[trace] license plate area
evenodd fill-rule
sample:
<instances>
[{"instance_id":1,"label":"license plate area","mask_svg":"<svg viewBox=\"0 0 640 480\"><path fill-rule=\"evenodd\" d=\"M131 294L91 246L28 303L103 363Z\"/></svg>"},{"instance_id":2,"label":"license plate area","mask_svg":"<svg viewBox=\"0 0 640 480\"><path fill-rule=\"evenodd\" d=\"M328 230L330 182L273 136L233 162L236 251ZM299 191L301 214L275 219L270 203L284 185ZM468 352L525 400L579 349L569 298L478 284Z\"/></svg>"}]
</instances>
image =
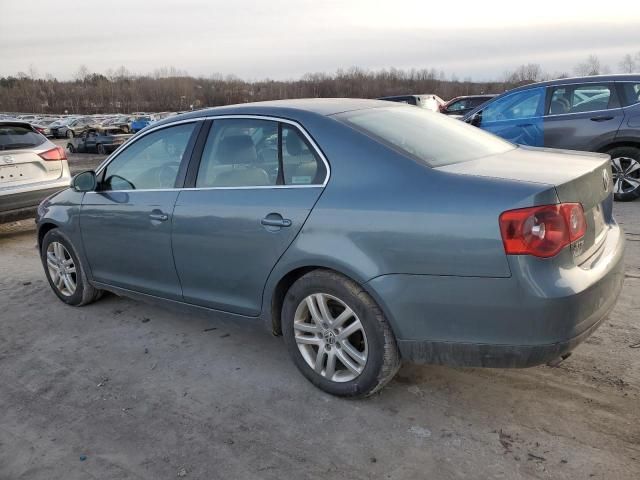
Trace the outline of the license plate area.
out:
<instances>
[{"instance_id":1,"label":"license plate area","mask_svg":"<svg viewBox=\"0 0 640 480\"><path fill-rule=\"evenodd\" d=\"M3 184L18 181L24 180L26 176L24 170L21 166L17 165L7 165L3 166L0 166L0 184Z\"/></svg>"}]
</instances>

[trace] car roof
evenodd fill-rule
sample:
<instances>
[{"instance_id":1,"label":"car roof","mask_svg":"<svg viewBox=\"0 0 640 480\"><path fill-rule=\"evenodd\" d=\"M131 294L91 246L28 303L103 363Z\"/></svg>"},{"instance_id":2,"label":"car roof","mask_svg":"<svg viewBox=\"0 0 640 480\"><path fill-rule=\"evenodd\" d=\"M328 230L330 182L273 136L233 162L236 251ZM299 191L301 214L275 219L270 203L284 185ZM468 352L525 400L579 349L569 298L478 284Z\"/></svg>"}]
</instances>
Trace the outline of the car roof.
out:
<instances>
[{"instance_id":1,"label":"car roof","mask_svg":"<svg viewBox=\"0 0 640 480\"><path fill-rule=\"evenodd\" d=\"M19 126L27 128L32 129L31 123L25 121L15 120L0 120L0 126L8 125L11 126Z\"/></svg>"},{"instance_id":2,"label":"car roof","mask_svg":"<svg viewBox=\"0 0 640 480\"><path fill-rule=\"evenodd\" d=\"M155 123L154 127L192 118L196 118L221 115L257 115L282 117L295 119L309 113L324 116L329 116L349 111L377 108L401 108L405 105L380 100L341 98L312 98L310 99L297 99L256 102L209 108L195 111L166 118Z\"/></svg>"},{"instance_id":3,"label":"car roof","mask_svg":"<svg viewBox=\"0 0 640 480\"><path fill-rule=\"evenodd\" d=\"M561 84L580 83L591 83L619 81L640 81L640 74L609 74L605 75L597 75L556 79L528 84L508 91L511 92L537 87L541 87L552 86Z\"/></svg>"}]
</instances>

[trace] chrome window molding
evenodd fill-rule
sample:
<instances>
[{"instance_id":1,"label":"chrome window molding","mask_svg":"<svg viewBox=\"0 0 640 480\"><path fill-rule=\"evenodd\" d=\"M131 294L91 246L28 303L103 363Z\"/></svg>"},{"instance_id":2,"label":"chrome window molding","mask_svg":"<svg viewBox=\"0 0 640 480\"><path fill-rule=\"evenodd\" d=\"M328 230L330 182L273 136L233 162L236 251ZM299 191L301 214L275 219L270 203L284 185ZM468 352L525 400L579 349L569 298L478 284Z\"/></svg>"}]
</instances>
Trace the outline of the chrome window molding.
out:
<instances>
[{"instance_id":1,"label":"chrome window molding","mask_svg":"<svg viewBox=\"0 0 640 480\"><path fill-rule=\"evenodd\" d=\"M303 134L306 139L314 150L316 154L322 161L325 166L326 172L324 181L320 184L298 185L279 185L257 186L221 187L196 187L161 189L119 190L109 190L104 192L124 192L173 191L222 190L272 189L324 188L330 179L331 173L330 165L323 153L314 140L308 133L304 127L297 122L289 119L265 115L247 114L226 114L220 115L208 116L186 119L159 125L133 137L113 152L96 170L97 177L124 149L150 133L177 125L207 120L236 119L247 119L264 120L285 123L291 125ZM103 193L101 192L87 192L90 193Z\"/></svg>"}]
</instances>

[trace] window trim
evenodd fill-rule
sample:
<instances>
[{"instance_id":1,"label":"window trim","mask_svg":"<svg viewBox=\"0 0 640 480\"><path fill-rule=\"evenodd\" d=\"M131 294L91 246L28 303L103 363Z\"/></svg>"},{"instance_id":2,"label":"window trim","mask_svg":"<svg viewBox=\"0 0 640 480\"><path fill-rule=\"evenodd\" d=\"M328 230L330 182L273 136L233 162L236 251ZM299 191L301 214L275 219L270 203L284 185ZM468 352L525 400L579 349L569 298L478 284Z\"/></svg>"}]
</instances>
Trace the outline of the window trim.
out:
<instances>
[{"instance_id":1,"label":"window trim","mask_svg":"<svg viewBox=\"0 0 640 480\"><path fill-rule=\"evenodd\" d=\"M627 83L636 84L640 84L640 79L636 80L624 80L614 81L615 87L618 94L619 100L621 104L619 108L626 108L636 106L640 103L640 98L635 102L628 105L622 105L623 95L621 90L622 88L622 84Z\"/></svg>"},{"instance_id":2,"label":"window trim","mask_svg":"<svg viewBox=\"0 0 640 480\"><path fill-rule=\"evenodd\" d=\"M184 123L211 121L211 126L215 120L230 119L246 119L265 120L284 123L291 125L299 131L306 139L324 164L326 169L324 181L319 184L289 185L250 186L228 187L204 187L186 186L163 189L139 189L132 191L141 192L181 191L214 190L233 190L288 189L311 188L325 188L331 176L331 170L330 165L322 151L312 137L301 124L296 121L284 118L267 115L231 114L224 114L185 119L159 125L134 136L111 154L96 170L96 176L100 175L106 168L124 149L145 136L155 131ZM194 149L188 162L187 171L191 171L193 164L197 171L201 158L202 150ZM130 190L109 190L109 192L133 192ZM206 129L201 128L200 135Z\"/></svg>"}]
</instances>

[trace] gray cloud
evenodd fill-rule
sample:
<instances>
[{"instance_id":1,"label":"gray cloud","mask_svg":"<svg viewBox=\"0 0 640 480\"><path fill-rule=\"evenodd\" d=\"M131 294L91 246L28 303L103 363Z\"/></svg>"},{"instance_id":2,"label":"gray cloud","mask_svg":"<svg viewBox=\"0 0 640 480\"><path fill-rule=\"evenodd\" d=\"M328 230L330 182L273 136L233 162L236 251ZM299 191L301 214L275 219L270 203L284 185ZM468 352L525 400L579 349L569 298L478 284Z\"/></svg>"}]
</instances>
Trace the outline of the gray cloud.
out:
<instances>
[{"instance_id":1,"label":"gray cloud","mask_svg":"<svg viewBox=\"0 0 640 480\"><path fill-rule=\"evenodd\" d=\"M32 65L42 74L51 73L60 78L70 78L82 63L94 71L103 71L123 65L131 71L143 73L165 66L174 66L193 75L235 74L245 78L292 78L307 72L331 71L356 65L365 68L435 68L460 77L470 76L476 79L498 78L507 70L523 63L539 63L549 72L571 72L572 67L592 52L615 69L622 55L640 50L639 14L615 22L597 19L504 27L504 24L456 27L445 28L447 21L419 28L414 21L407 27L394 21L369 24L358 15L356 8L348 8L338 1L285 0L258 1L177 1L157 0L153 2L113 0L106 2L80 2L73 10L54 2L27 2L9 2L1 7L4 25L0 31L0 76L25 71Z\"/></svg>"}]
</instances>

